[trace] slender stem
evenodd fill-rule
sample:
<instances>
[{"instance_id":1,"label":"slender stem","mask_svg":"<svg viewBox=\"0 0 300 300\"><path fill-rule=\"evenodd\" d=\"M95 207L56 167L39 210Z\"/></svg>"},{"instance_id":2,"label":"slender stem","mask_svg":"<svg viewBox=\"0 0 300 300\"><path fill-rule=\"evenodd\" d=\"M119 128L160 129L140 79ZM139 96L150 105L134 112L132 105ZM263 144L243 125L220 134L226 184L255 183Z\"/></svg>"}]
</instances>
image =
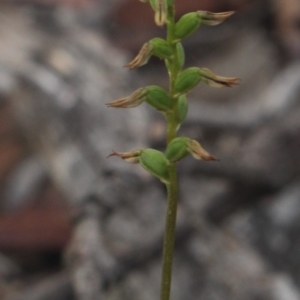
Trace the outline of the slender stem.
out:
<instances>
[{"instance_id":1,"label":"slender stem","mask_svg":"<svg viewBox=\"0 0 300 300\"><path fill-rule=\"evenodd\" d=\"M178 192L178 186L176 164L173 163L169 165L170 182L167 185L168 200L167 201L167 207L164 242L163 253L162 280L161 281L161 300L170 300L171 285L172 277L172 269L174 248L177 212ZM174 100L173 111L167 118L167 145L176 137L177 129L177 100L174 96L175 92L175 81L179 71L177 67L177 56L176 45L173 44L173 36L175 21L175 10L173 1L169 1L167 32L167 40L173 48L174 57L170 62L168 70L170 79L170 95Z\"/></svg>"},{"instance_id":2,"label":"slender stem","mask_svg":"<svg viewBox=\"0 0 300 300\"><path fill-rule=\"evenodd\" d=\"M177 173L175 163L169 167L170 177L170 182L167 186L168 197L167 206L167 210L165 232L164 244L163 257L162 278L161 285L161 300L169 300L170 298L171 285L172 275L172 268L174 247L175 235L176 222L177 210L178 188L177 179Z\"/></svg>"}]
</instances>

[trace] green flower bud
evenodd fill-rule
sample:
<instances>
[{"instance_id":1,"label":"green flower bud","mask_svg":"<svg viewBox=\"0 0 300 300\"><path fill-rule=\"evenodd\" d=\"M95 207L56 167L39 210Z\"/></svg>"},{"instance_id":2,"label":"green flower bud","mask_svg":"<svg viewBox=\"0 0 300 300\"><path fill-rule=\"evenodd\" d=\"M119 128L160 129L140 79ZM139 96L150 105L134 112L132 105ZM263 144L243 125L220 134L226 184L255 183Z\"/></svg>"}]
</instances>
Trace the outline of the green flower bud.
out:
<instances>
[{"instance_id":1,"label":"green flower bud","mask_svg":"<svg viewBox=\"0 0 300 300\"><path fill-rule=\"evenodd\" d=\"M159 178L162 182L167 183L168 183L169 179L168 162L165 156L162 152L152 149L144 149L141 154L139 158L140 165L146 170L152 174L153 175Z\"/></svg>"},{"instance_id":2,"label":"green flower bud","mask_svg":"<svg viewBox=\"0 0 300 300\"><path fill-rule=\"evenodd\" d=\"M186 69L179 74L176 80L175 85L175 89L178 95L186 94L188 92L193 88L201 81L202 77L201 73L200 72L200 68L196 67L192 67Z\"/></svg>"},{"instance_id":3,"label":"green flower bud","mask_svg":"<svg viewBox=\"0 0 300 300\"><path fill-rule=\"evenodd\" d=\"M187 152L186 141L189 138L181 137L176 137L178 138L174 138L169 144L166 150L165 155L168 161L171 162L175 162L182 159L183 158L189 154L188 150Z\"/></svg>"},{"instance_id":4,"label":"green flower bud","mask_svg":"<svg viewBox=\"0 0 300 300\"><path fill-rule=\"evenodd\" d=\"M184 121L187 115L188 111L188 103L186 95L181 95L178 100L178 119L180 124Z\"/></svg>"},{"instance_id":5,"label":"green flower bud","mask_svg":"<svg viewBox=\"0 0 300 300\"><path fill-rule=\"evenodd\" d=\"M198 12L192 12L182 16L179 20L175 25L174 34L176 38L176 39L181 40L189 36L196 31L199 27L201 23L201 19L197 13Z\"/></svg>"},{"instance_id":6,"label":"green flower bud","mask_svg":"<svg viewBox=\"0 0 300 300\"><path fill-rule=\"evenodd\" d=\"M151 40L150 39L149 44L153 46L152 55L154 55L162 59L166 59L170 57L173 54L171 46L169 45L167 41L161 38L155 38Z\"/></svg>"},{"instance_id":7,"label":"green flower bud","mask_svg":"<svg viewBox=\"0 0 300 300\"><path fill-rule=\"evenodd\" d=\"M169 111L172 107L172 100L168 93L162 88L158 86L153 85L138 89L129 96L117 99L111 102L106 104L108 107L121 108L133 108L138 106L144 102L146 102L153 107L160 111L165 112Z\"/></svg>"},{"instance_id":8,"label":"green flower bud","mask_svg":"<svg viewBox=\"0 0 300 300\"><path fill-rule=\"evenodd\" d=\"M169 162L175 162L182 159L190 153L195 159L200 160L204 160L208 161L210 160L214 161L218 160L217 158L210 154L196 141L186 137L177 137L170 142L166 150L165 155Z\"/></svg>"},{"instance_id":9,"label":"green flower bud","mask_svg":"<svg viewBox=\"0 0 300 300\"><path fill-rule=\"evenodd\" d=\"M185 54L184 49L181 43L177 43L176 46L178 61L180 69L180 70L184 67L185 61Z\"/></svg>"},{"instance_id":10,"label":"green flower bud","mask_svg":"<svg viewBox=\"0 0 300 300\"><path fill-rule=\"evenodd\" d=\"M166 112L170 110L172 107L172 100L168 93L162 88L158 86L150 86L146 87L147 93L146 98L146 102L153 107L160 111Z\"/></svg>"}]
</instances>

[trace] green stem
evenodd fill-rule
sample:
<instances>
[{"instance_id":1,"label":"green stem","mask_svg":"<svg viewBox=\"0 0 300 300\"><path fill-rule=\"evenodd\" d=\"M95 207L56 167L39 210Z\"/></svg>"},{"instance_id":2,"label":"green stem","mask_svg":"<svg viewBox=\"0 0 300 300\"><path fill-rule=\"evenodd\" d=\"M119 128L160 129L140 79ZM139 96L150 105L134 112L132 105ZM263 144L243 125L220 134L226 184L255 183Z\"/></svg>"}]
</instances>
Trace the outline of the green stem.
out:
<instances>
[{"instance_id":1,"label":"green stem","mask_svg":"<svg viewBox=\"0 0 300 300\"><path fill-rule=\"evenodd\" d=\"M172 164L169 168L170 176L170 182L167 186L168 198L167 205L167 209L165 231L164 243L163 258L162 277L161 286L161 300L169 300L170 296L172 276L172 270L173 258L175 235L177 210L178 189L177 178L176 164Z\"/></svg>"},{"instance_id":2,"label":"green stem","mask_svg":"<svg viewBox=\"0 0 300 300\"><path fill-rule=\"evenodd\" d=\"M163 253L162 280L161 278L161 300L170 300L171 285L172 277L172 269L175 237L178 196L178 186L176 164L169 164L169 169L170 181L167 185L167 191L168 195L167 206L165 230ZM174 100L173 111L167 118L167 145L176 137L177 129L177 100L174 96L175 92L175 81L179 71L177 65L177 56L176 45L173 44L174 37L173 36L175 21L175 10L173 1L169 1L168 22L167 29L168 31L167 36L167 40L173 48L174 57L170 63L168 68L170 80L170 95Z\"/></svg>"}]
</instances>

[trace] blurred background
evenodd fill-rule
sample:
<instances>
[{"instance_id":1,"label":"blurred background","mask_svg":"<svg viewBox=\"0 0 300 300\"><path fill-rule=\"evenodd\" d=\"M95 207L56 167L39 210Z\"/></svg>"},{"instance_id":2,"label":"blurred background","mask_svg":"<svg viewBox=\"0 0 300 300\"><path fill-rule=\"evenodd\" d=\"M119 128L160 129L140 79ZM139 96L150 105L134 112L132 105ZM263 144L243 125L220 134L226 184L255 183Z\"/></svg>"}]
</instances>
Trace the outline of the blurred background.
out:
<instances>
[{"instance_id":1,"label":"blurred background","mask_svg":"<svg viewBox=\"0 0 300 300\"><path fill-rule=\"evenodd\" d=\"M157 28L153 21L153 12L149 6L136 0L0 0L0 300L90 300L111 299L150 300L159 298L160 268L165 212L165 186L136 166L129 165L117 158L106 159L112 150L127 151L137 148L150 147L163 150L165 146L165 121L161 115L145 105L129 110L108 109L105 103L129 94L139 87L156 84L167 88L168 78L162 61L152 58L147 65L133 71L123 68L138 52L143 43L156 36L164 37L164 28ZM235 10L236 14L221 25L214 27L201 27L197 33L184 41L187 66L207 67L219 75L241 77L241 86L228 89L213 89L201 84L189 94L189 114L179 133L197 140L211 153L219 158L221 162L195 162L191 157L179 162L180 194L172 299L227 300L300 300L300 5L299 0L176 0L178 18L185 13L198 10L221 11Z\"/></svg>"}]
</instances>

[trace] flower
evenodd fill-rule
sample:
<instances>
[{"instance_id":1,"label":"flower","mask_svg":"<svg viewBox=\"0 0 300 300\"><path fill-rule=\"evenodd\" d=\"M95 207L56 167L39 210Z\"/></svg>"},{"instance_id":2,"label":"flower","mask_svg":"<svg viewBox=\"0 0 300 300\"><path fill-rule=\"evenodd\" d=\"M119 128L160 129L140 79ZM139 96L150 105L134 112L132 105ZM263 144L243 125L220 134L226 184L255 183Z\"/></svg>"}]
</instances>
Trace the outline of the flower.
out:
<instances>
[{"instance_id":1,"label":"flower","mask_svg":"<svg viewBox=\"0 0 300 300\"><path fill-rule=\"evenodd\" d=\"M150 173L160 179L163 183L167 184L169 182L169 178L168 161L163 153L154 149L137 149L130 152L118 152L114 151L107 157L116 156L121 158L127 162L135 164L139 163L141 166L143 168Z\"/></svg>"},{"instance_id":2,"label":"flower","mask_svg":"<svg viewBox=\"0 0 300 300\"><path fill-rule=\"evenodd\" d=\"M145 101L150 105L159 111L163 112L167 112L171 110L172 106L172 99L166 91L162 88L158 86L152 85L142 88L140 88L130 95L129 96L118 99L106 104L108 107L123 108L133 108L139 105Z\"/></svg>"},{"instance_id":3,"label":"flower","mask_svg":"<svg viewBox=\"0 0 300 300\"><path fill-rule=\"evenodd\" d=\"M148 42L144 44L136 57L130 62L126 65L124 66L130 69L131 69L142 66L147 63L151 56L153 55L158 57L161 59L166 59L172 56L173 52L171 47L166 40L165 40L161 38L155 38L153 39L152 39Z\"/></svg>"},{"instance_id":4,"label":"flower","mask_svg":"<svg viewBox=\"0 0 300 300\"><path fill-rule=\"evenodd\" d=\"M175 25L174 34L176 38L178 41L183 39L189 36L193 33L203 24L211 26L217 25L224 21L228 18L234 13L233 11L218 13L214 13L206 11L198 11L196 12L191 12L184 15L183 15Z\"/></svg>"},{"instance_id":5,"label":"flower","mask_svg":"<svg viewBox=\"0 0 300 300\"><path fill-rule=\"evenodd\" d=\"M200 160L213 161L217 161L218 159L212 155L210 154L205 150L203 148L196 140L193 140L187 137L177 137L172 140L168 146L165 153L166 157L170 163L172 163L178 161L182 159L189 154L191 154L195 159Z\"/></svg>"}]
</instances>

